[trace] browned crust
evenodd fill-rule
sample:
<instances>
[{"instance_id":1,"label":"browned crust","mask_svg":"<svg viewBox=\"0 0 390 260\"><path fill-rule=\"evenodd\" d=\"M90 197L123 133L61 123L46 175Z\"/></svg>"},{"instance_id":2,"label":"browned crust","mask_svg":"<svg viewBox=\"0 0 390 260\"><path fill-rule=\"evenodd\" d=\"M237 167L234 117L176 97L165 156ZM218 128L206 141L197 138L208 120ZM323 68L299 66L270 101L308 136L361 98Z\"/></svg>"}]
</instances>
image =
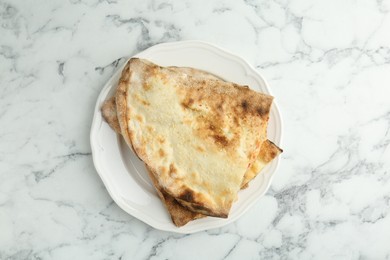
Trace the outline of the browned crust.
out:
<instances>
[{"instance_id":1,"label":"browned crust","mask_svg":"<svg viewBox=\"0 0 390 260\"><path fill-rule=\"evenodd\" d=\"M121 131L123 137L128 145L132 147L128 130L127 119L127 99L126 95L127 91L127 88L131 74L130 69L130 60L123 69L122 74L117 87L115 98L116 104L117 116Z\"/></svg>"},{"instance_id":2,"label":"browned crust","mask_svg":"<svg viewBox=\"0 0 390 260\"><path fill-rule=\"evenodd\" d=\"M260 151L259 156L265 163L269 163L271 161L281 153L284 151L272 142L273 141L268 140L263 143L263 144Z\"/></svg>"},{"instance_id":3,"label":"browned crust","mask_svg":"<svg viewBox=\"0 0 390 260\"><path fill-rule=\"evenodd\" d=\"M196 122L199 127L195 130L195 134L202 139L223 149L229 154L235 154L236 148L239 144L241 135L240 126L247 125L253 130L261 133L256 143L256 148L250 156L250 163L255 160L260 149L262 142L266 140L266 129L270 111L273 100L272 96L256 92L247 87L228 82L221 83L221 80L209 79L207 81L194 77L190 80L186 80L178 83L183 86L182 90L184 98L181 103L183 110L192 110L197 115L195 118ZM233 136L227 137L222 130L227 124L230 129ZM202 113L198 108L205 105L213 113Z\"/></svg>"},{"instance_id":4,"label":"browned crust","mask_svg":"<svg viewBox=\"0 0 390 260\"><path fill-rule=\"evenodd\" d=\"M137 151L132 144L132 133L129 132L127 122L128 122L127 99L127 88L128 90L131 74L130 66L134 62L139 62L139 59L131 59L126 65L122 73L118 86L116 94L116 101L117 117L121 132L126 142L138 156L142 154L142 151ZM245 115L254 114L261 117L266 121L268 120L270 106L272 102L272 97L264 95L263 101L259 102L257 97L247 93L248 88L234 84L234 89L239 89L241 93L245 92L245 94L241 96L242 98L235 107L238 107L237 114L241 114L245 119ZM203 200L198 200L198 194L196 194L190 190L185 190L177 199L181 204L193 211L200 212L207 215L219 217L227 217L227 212L216 212L215 209L209 209L198 203ZM217 83L215 83L215 90L222 93L225 90L218 88ZM260 148L261 143L258 144L258 149L253 159L255 158ZM156 173L152 171L152 175L156 180ZM153 64L152 68L159 67ZM215 105L218 109L219 104L215 103ZM162 188L159 193L165 192Z\"/></svg>"},{"instance_id":5,"label":"browned crust","mask_svg":"<svg viewBox=\"0 0 390 260\"><path fill-rule=\"evenodd\" d=\"M131 81L131 73L133 72L132 67L137 67L138 65L138 70L144 70L147 74L152 73L157 69L164 69L164 68L150 62L136 58L132 58L126 65L122 73L117 90L116 95L117 111L118 115L118 119L121 129L122 134L126 142L133 150L141 160L150 165L151 163L147 157L146 153L142 147L138 146L139 147L134 146L132 137L133 133L129 129L127 124L128 120L127 94L127 90ZM191 200L187 200L186 203L182 200L186 205L193 204L192 209L200 213L206 214L210 216L221 217L227 217L230 206L218 209L218 210L213 207L211 207L208 209L201 204L204 200L201 199L203 198L202 194L192 192ZM158 178L157 169L151 168L152 172L157 180ZM163 187L165 191L171 195L171 196L176 197L177 194L173 194L171 190L166 189ZM202 210L196 210L201 207L205 209Z\"/></svg>"},{"instance_id":6,"label":"browned crust","mask_svg":"<svg viewBox=\"0 0 390 260\"><path fill-rule=\"evenodd\" d=\"M267 140L262 143L260 151L257 157L257 159L265 164L267 164L277 157L277 156L283 152L283 150L281 149L271 141L267 139ZM250 181L256 177L259 173L260 172L255 172L257 173L252 176L248 176L247 178L246 174L243 183L241 189L243 189L247 188ZM248 173L249 172L245 173L248 174Z\"/></svg>"},{"instance_id":7,"label":"browned crust","mask_svg":"<svg viewBox=\"0 0 390 260\"><path fill-rule=\"evenodd\" d=\"M194 192L193 190L187 187L185 187L181 194L179 196L175 196L175 194L173 194L168 190L163 188L166 193L167 193L174 198L182 205L191 211L195 212L209 216L223 218L227 218L229 213L230 207L231 205L220 210L216 210L215 208L207 208L203 203L202 194Z\"/></svg>"},{"instance_id":8,"label":"browned crust","mask_svg":"<svg viewBox=\"0 0 390 260\"><path fill-rule=\"evenodd\" d=\"M116 107L115 97L112 97L110 98L104 102L101 108L102 115L105 120L109 125L116 133L121 134L121 130L117 116L117 112Z\"/></svg>"},{"instance_id":9,"label":"browned crust","mask_svg":"<svg viewBox=\"0 0 390 260\"><path fill-rule=\"evenodd\" d=\"M158 195L167 209L169 213L174 224L179 227L184 225L191 221L196 219L205 217L206 214L197 213L192 211L194 206L188 203L184 200L179 199L180 203L172 196L163 190L158 183L156 178L151 171L151 170L145 163L145 166L148 172L149 176L152 181ZM262 145L258 156L262 161L269 162L282 152L282 150L269 140L266 140ZM106 117L104 118L110 126L115 130L115 124L119 124L117 116L115 113L116 112L115 99L110 97L104 104L102 110L106 110L108 117L108 121ZM243 189L248 186L249 181L240 188ZM204 209L200 206L198 206L197 211L201 211ZM191 196L189 195L183 194L183 196ZM118 133L121 134L120 130Z\"/></svg>"},{"instance_id":10,"label":"browned crust","mask_svg":"<svg viewBox=\"0 0 390 260\"><path fill-rule=\"evenodd\" d=\"M119 123L121 133L124 139L128 145L130 147L140 160L141 160L139 155L137 151L134 147L131 141L131 134L128 130L127 109L127 88L129 84L131 73L130 67L134 60L135 59L130 59L124 68L120 79L118 85L116 92L115 98L117 115L117 119Z\"/></svg>"},{"instance_id":11,"label":"browned crust","mask_svg":"<svg viewBox=\"0 0 390 260\"><path fill-rule=\"evenodd\" d=\"M119 123L120 128L120 132L124 138L126 142L139 157L139 152L143 151L137 151L132 144L131 139L131 132L128 131L127 104L127 88L129 84L129 80L131 76L131 72L130 67L133 62L137 62L140 60L132 58L126 65L122 72L118 85L115 98L117 115L117 119ZM211 216L227 218L227 213L223 212L216 212L203 207L203 205L196 203L198 194L192 194L190 201L188 196L186 197L187 201L180 199L179 200L189 208L194 209L192 210ZM156 188L160 194L174 198L166 192L162 187ZM149 174L153 176L152 179L155 180L157 179L156 173L151 169L147 166ZM175 220L179 224L185 221L177 220L175 216ZM170 204L170 207L178 207ZM175 203L178 204L176 200L175 199ZM180 213L179 216L180 219Z\"/></svg>"},{"instance_id":12,"label":"browned crust","mask_svg":"<svg viewBox=\"0 0 390 260\"><path fill-rule=\"evenodd\" d=\"M177 201L182 205L189 211L193 212L197 212L204 215L209 216L222 218L226 218L228 217L228 213L222 212L217 212L209 209L200 204L195 200L191 200L185 199L176 198ZM194 191L188 190L185 192L190 192L192 193Z\"/></svg>"},{"instance_id":13,"label":"browned crust","mask_svg":"<svg viewBox=\"0 0 390 260\"><path fill-rule=\"evenodd\" d=\"M183 206L171 196L162 189L154 175L151 169L145 164L145 166L148 172L149 176L152 181L158 195L168 211L174 224L179 227L183 226L189 222L196 219L205 217L206 216L189 210Z\"/></svg>"}]
</instances>

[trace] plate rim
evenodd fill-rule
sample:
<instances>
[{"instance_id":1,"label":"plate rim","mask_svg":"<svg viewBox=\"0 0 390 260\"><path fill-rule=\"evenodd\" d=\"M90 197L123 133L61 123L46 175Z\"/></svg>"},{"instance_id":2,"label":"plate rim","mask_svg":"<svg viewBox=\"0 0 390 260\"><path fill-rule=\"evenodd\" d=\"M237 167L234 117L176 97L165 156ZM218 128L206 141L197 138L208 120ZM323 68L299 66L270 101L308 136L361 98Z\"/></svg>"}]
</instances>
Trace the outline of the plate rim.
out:
<instances>
[{"instance_id":1,"label":"plate rim","mask_svg":"<svg viewBox=\"0 0 390 260\"><path fill-rule=\"evenodd\" d=\"M110 196L122 210L150 226L156 229L164 231L184 234L188 234L221 227L226 225L235 221L248 211L259 199L265 195L268 190L279 167L280 161L279 157L273 162L274 168L270 175L269 180L263 192L259 194L253 193L250 197L254 197L247 202L244 207L234 218L230 217L226 219L222 219L210 227L201 227L185 228L189 226L177 227L175 225L173 229L165 224L160 222L156 219L151 217L147 214L134 208L130 208L122 199L119 194L112 190L112 186L109 179L103 172L98 161L100 154L97 149L97 145L95 141L98 130L103 122L100 109L103 101L107 97L113 86L112 83L113 79L119 75L129 59L133 57L138 57L150 55L155 51L160 51L163 49L172 50L172 48L182 48L187 47L204 48L228 59L237 62L244 69L245 74L263 82L263 87L267 90L268 94L272 95L267 81L258 70L243 58L225 49L208 42L196 40L187 40L185 41L177 41L157 44L149 48L130 57L126 57L126 61L119 67L116 70L104 85L97 98L90 133L90 141L93 163L97 172ZM282 138L283 120L277 103L274 99L273 105L277 123L279 126L279 131L276 135L275 142L279 147L282 143Z\"/></svg>"}]
</instances>

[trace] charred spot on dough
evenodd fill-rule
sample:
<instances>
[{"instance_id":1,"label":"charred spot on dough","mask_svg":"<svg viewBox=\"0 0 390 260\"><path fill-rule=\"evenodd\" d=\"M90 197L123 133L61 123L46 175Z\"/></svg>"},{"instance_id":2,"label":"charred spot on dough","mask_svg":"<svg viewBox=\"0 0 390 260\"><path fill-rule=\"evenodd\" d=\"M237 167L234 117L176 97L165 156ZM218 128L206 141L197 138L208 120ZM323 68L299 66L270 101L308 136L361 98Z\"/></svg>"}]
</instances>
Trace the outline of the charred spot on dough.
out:
<instances>
[{"instance_id":1,"label":"charred spot on dough","mask_svg":"<svg viewBox=\"0 0 390 260\"><path fill-rule=\"evenodd\" d=\"M212 124L209 125L209 130L214 131L216 130L216 127Z\"/></svg>"},{"instance_id":2,"label":"charred spot on dough","mask_svg":"<svg viewBox=\"0 0 390 260\"><path fill-rule=\"evenodd\" d=\"M249 105L247 100L243 100L241 103L241 106L245 112L246 110L247 112Z\"/></svg>"},{"instance_id":3,"label":"charred spot on dough","mask_svg":"<svg viewBox=\"0 0 390 260\"><path fill-rule=\"evenodd\" d=\"M198 203L192 203L188 205L186 205L190 210L199 212L205 215L206 215L223 218L227 218L228 216L229 215L225 213L221 213L211 212L210 209L209 209L202 204Z\"/></svg>"},{"instance_id":4,"label":"charred spot on dough","mask_svg":"<svg viewBox=\"0 0 390 260\"><path fill-rule=\"evenodd\" d=\"M224 136L220 135L214 135L212 136L216 143L217 143L223 146L227 146L229 143L228 139Z\"/></svg>"},{"instance_id":5,"label":"charred spot on dough","mask_svg":"<svg viewBox=\"0 0 390 260\"><path fill-rule=\"evenodd\" d=\"M194 200L194 194L195 196L194 192L188 189L185 190L185 191L180 194L179 199L189 202L193 202Z\"/></svg>"},{"instance_id":6,"label":"charred spot on dough","mask_svg":"<svg viewBox=\"0 0 390 260\"><path fill-rule=\"evenodd\" d=\"M261 106L260 106L256 108L256 111L258 115L263 117L264 116L268 114L269 113L269 109L267 109Z\"/></svg>"},{"instance_id":7,"label":"charred spot on dough","mask_svg":"<svg viewBox=\"0 0 390 260\"><path fill-rule=\"evenodd\" d=\"M209 210L207 208L202 205L197 203L198 204L193 204L192 207L197 210L206 212Z\"/></svg>"},{"instance_id":8,"label":"charred spot on dough","mask_svg":"<svg viewBox=\"0 0 390 260\"><path fill-rule=\"evenodd\" d=\"M264 113L264 111L262 107L258 107L257 106L256 111L258 114L258 115L262 116Z\"/></svg>"}]
</instances>

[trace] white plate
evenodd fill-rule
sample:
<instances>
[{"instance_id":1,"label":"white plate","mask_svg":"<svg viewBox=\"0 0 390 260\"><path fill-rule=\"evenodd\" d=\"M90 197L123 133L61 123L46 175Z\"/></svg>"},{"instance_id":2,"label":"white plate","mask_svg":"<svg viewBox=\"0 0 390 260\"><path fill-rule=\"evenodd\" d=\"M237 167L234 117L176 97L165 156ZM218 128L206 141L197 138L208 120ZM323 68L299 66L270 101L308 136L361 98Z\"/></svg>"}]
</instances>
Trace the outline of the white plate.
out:
<instances>
[{"instance_id":1,"label":"white plate","mask_svg":"<svg viewBox=\"0 0 390 260\"><path fill-rule=\"evenodd\" d=\"M252 181L247 189L239 192L239 199L233 206L227 219L209 217L193 221L184 226L179 228L174 225L154 189L149 179L144 165L127 146L121 137L115 133L103 119L100 109L104 101L109 97L113 95L123 66L112 77L103 88L97 100L90 137L93 159L96 169L113 200L126 212L157 229L180 233L191 233L223 226L236 220L266 192L270 185L273 176L277 168L279 159L276 159L268 166ZM213 45L204 42L194 41L186 41L182 42L167 43L156 45L134 56L147 59L164 66L186 66L205 70L226 80L245 85L249 85L252 89L265 93L271 93L263 77L251 66L241 58ZM273 103L268 128L268 138L279 145L281 140L281 118L276 103Z\"/></svg>"}]
</instances>

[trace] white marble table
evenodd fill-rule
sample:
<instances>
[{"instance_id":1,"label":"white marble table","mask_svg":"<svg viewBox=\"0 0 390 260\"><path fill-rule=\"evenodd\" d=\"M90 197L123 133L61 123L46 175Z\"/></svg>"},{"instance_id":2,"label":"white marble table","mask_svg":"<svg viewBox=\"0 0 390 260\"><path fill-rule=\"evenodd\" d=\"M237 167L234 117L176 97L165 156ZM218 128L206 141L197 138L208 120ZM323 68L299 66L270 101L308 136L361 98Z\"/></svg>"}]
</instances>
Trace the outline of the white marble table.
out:
<instances>
[{"instance_id":1,"label":"white marble table","mask_svg":"<svg viewBox=\"0 0 390 260\"><path fill-rule=\"evenodd\" d=\"M135 1L98 0L42 1L2 0L0 4L0 259L288 259L390 259L390 1L286 1L169 1L165 0ZM271 188L240 220L223 228L189 235L181 235L155 230L122 211L111 199L96 172L92 163L89 136L93 110L98 93L124 56L132 55L156 43L190 39L204 40L216 44L244 57L267 78L284 118L283 160Z\"/></svg>"}]
</instances>

